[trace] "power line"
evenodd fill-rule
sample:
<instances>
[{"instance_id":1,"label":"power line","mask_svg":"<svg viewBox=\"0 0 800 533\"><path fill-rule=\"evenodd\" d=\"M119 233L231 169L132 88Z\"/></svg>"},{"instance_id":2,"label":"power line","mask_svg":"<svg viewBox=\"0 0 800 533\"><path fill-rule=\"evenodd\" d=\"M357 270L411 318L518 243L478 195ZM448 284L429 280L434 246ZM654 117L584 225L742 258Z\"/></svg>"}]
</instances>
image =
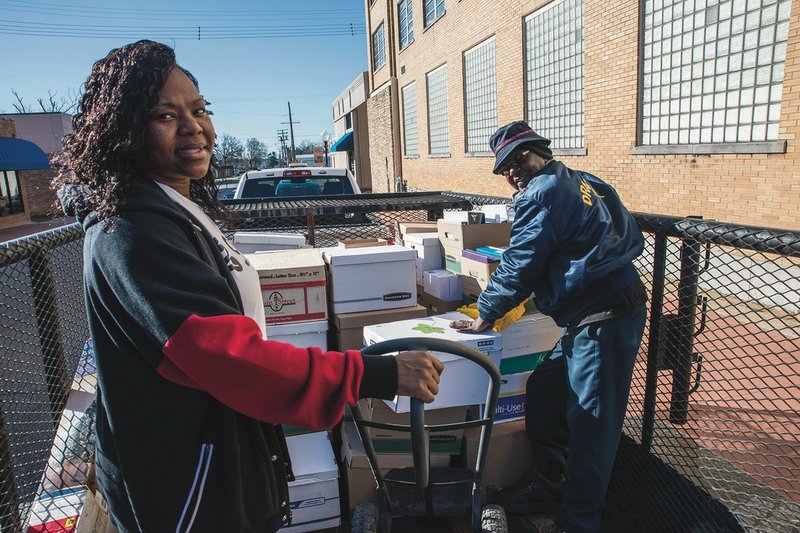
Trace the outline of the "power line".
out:
<instances>
[{"instance_id":1,"label":"power line","mask_svg":"<svg viewBox=\"0 0 800 533\"><path fill-rule=\"evenodd\" d=\"M169 16L176 15L194 17L208 17L217 20L221 17L239 16L246 20L250 20L263 16L272 19L283 17L293 19L304 19L314 16L341 16L346 14L363 15L363 9L308 9L300 10L296 9L286 10L255 9L241 10L215 10L189 9L185 10L167 9L143 9L105 6L94 6L75 4L69 5L17 0L1 0L0 5L21 12L31 11L40 14L57 14L84 17L88 14L94 16L100 16L104 13L121 18L130 15L140 15L149 20L159 16Z\"/></svg>"},{"instance_id":2,"label":"power line","mask_svg":"<svg viewBox=\"0 0 800 533\"><path fill-rule=\"evenodd\" d=\"M252 28L242 27L213 27L191 26L178 27L170 26L161 27L145 26L137 26L71 25L0 20L0 34L84 38L124 38L147 36L154 38L165 38L201 40L306 37L327 36L355 36L357 31L360 34L366 29L355 26L345 25L323 27L256 27Z\"/></svg>"}]
</instances>

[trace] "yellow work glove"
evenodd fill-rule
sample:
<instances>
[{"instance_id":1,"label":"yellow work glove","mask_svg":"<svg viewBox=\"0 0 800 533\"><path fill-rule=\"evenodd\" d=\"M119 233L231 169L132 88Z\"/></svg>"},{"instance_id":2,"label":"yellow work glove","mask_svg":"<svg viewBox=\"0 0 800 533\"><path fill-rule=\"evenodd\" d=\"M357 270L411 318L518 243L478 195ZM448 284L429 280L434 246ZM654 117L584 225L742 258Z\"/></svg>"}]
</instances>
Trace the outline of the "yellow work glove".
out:
<instances>
[{"instance_id":1,"label":"yellow work glove","mask_svg":"<svg viewBox=\"0 0 800 533\"><path fill-rule=\"evenodd\" d=\"M529 299L527 298L517 306L495 322L492 328L494 332L499 332L514 323L522 317L526 310L525 306ZM457 311L473 319L478 318L479 316L476 302L459 308L458 307Z\"/></svg>"}]
</instances>

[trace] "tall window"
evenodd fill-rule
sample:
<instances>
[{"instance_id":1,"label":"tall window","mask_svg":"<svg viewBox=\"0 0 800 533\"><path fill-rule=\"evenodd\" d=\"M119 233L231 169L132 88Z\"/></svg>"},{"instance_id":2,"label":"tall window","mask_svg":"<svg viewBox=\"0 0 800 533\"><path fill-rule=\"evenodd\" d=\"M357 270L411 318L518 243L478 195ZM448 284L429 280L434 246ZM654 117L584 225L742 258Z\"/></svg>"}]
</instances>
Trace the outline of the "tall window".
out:
<instances>
[{"instance_id":1,"label":"tall window","mask_svg":"<svg viewBox=\"0 0 800 533\"><path fill-rule=\"evenodd\" d=\"M497 124L496 97L495 46L495 38L491 38L464 53L466 125L466 153L483 153L491 151L488 144L489 137L496 130Z\"/></svg>"},{"instance_id":2,"label":"tall window","mask_svg":"<svg viewBox=\"0 0 800 533\"><path fill-rule=\"evenodd\" d=\"M525 22L525 37L527 56L526 72L527 90L527 115L529 123L534 130L553 141L553 147L559 149L583 148L584 144L583 126L584 122L583 104L584 100L583 89L584 84L583 67L583 0L562 0L530 15Z\"/></svg>"},{"instance_id":3,"label":"tall window","mask_svg":"<svg viewBox=\"0 0 800 533\"><path fill-rule=\"evenodd\" d=\"M400 48L401 50L413 42L414 37L413 32L412 1L410 0L402 0L398 5L399 35L400 33Z\"/></svg>"},{"instance_id":4,"label":"tall window","mask_svg":"<svg viewBox=\"0 0 800 533\"><path fill-rule=\"evenodd\" d=\"M444 4L444 0L425 0L423 5L424 23L425 28L429 26L445 13Z\"/></svg>"},{"instance_id":5,"label":"tall window","mask_svg":"<svg viewBox=\"0 0 800 533\"><path fill-rule=\"evenodd\" d=\"M12 170L8 171L0 171L0 216L24 212L24 207L22 203L21 189L20 185L19 178L15 171Z\"/></svg>"},{"instance_id":6,"label":"tall window","mask_svg":"<svg viewBox=\"0 0 800 533\"><path fill-rule=\"evenodd\" d=\"M372 48L373 70L377 71L380 68L386 63L386 54L384 30L384 25L382 22L372 35Z\"/></svg>"},{"instance_id":7,"label":"tall window","mask_svg":"<svg viewBox=\"0 0 800 533\"><path fill-rule=\"evenodd\" d=\"M719 2L675 3L658 0L645 0L644 5L644 35L641 145L670 145L716 143L763 142L777 140L789 25L790 0L724 0Z\"/></svg>"},{"instance_id":8,"label":"tall window","mask_svg":"<svg viewBox=\"0 0 800 533\"><path fill-rule=\"evenodd\" d=\"M427 97L429 140L429 153L433 155L449 155L450 151L449 144L449 136L447 90L447 73L446 64L427 74Z\"/></svg>"},{"instance_id":9,"label":"tall window","mask_svg":"<svg viewBox=\"0 0 800 533\"><path fill-rule=\"evenodd\" d=\"M419 151L417 117L416 92L416 83L412 83L402 88L403 118L404 155L409 156L419 156Z\"/></svg>"}]
</instances>

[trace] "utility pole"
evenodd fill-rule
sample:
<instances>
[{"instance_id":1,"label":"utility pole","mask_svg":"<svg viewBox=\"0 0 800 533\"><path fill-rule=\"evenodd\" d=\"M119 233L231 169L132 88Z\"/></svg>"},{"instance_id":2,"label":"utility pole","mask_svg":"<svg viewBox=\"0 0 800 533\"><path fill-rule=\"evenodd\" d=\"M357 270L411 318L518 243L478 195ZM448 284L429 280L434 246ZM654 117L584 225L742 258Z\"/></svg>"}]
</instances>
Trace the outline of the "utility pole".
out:
<instances>
[{"instance_id":1,"label":"utility pole","mask_svg":"<svg viewBox=\"0 0 800 533\"><path fill-rule=\"evenodd\" d=\"M296 157L295 140L294 142L293 125L294 123L292 119L291 103L287 101L289 113L289 129L291 145L292 154L292 161L294 161ZM287 122L282 122L282 124L287 124Z\"/></svg>"},{"instance_id":2,"label":"utility pole","mask_svg":"<svg viewBox=\"0 0 800 533\"><path fill-rule=\"evenodd\" d=\"M281 144L281 159L284 163L284 166L288 166L289 160L288 162L288 157L286 144L287 136L287 129L281 129L277 131L279 140Z\"/></svg>"}]
</instances>

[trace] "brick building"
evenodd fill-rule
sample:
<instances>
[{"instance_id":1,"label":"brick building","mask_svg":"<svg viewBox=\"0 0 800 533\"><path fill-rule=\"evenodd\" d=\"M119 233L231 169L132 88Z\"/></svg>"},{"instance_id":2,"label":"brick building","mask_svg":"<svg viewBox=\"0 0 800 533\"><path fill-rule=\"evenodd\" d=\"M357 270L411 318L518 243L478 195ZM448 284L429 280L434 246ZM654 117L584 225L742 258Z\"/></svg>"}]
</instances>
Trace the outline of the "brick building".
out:
<instances>
[{"instance_id":1,"label":"brick building","mask_svg":"<svg viewBox=\"0 0 800 533\"><path fill-rule=\"evenodd\" d=\"M61 148L63 136L72 132L72 117L66 113L53 112L51 113L28 113L0 114L0 137L12 137L28 141L42 150L52 164L57 153ZM13 173L13 179L10 183L13 194L16 198L14 212L9 216L5 214L0 219L0 225L7 225L30 220L32 216L36 217L52 215L56 196L50 188L50 183L57 173L52 167L36 170L21 170Z\"/></svg>"},{"instance_id":2,"label":"brick building","mask_svg":"<svg viewBox=\"0 0 800 533\"><path fill-rule=\"evenodd\" d=\"M673 215L697 215L720 220L776 227L800 228L800 186L797 141L800 130L800 16L789 0L670 1L578 0L531 1L493 0L365 0L370 64L368 114L373 191L393 190L394 180L401 175L411 187L430 190L456 190L508 196L510 192L503 179L492 175L488 137L499 125L525 118L536 131L552 139L556 156L572 167L592 172L612 183L632 210Z\"/></svg>"}]
</instances>

